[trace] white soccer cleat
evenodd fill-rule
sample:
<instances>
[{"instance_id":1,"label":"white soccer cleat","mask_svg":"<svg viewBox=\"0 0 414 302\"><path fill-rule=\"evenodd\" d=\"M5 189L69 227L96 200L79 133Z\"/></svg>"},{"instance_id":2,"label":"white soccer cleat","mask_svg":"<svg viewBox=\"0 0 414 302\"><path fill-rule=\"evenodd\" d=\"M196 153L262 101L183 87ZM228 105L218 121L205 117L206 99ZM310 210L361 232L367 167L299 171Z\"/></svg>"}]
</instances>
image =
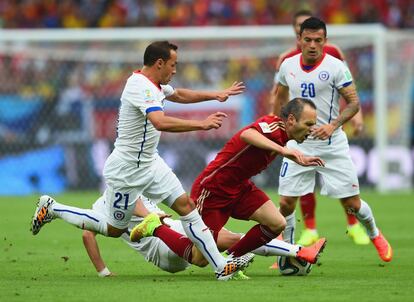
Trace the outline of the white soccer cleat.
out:
<instances>
[{"instance_id":1,"label":"white soccer cleat","mask_svg":"<svg viewBox=\"0 0 414 302\"><path fill-rule=\"evenodd\" d=\"M248 267L251 262L252 262L255 255L252 253L248 253L240 257L234 257L231 255L228 256L226 265L224 267L221 271L216 271L215 273L217 280L222 281L226 281L232 278L235 273Z\"/></svg>"},{"instance_id":2,"label":"white soccer cleat","mask_svg":"<svg viewBox=\"0 0 414 302\"><path fill-rule=\"evenodd\" d=\"M50 206L56 201L54 199L47 195L42 195L39 199L33 218L31 222L31 229L30 229L33 235L35 235L39 232L43 225L50 222L54 219L53 215L51 214L51 210Z\"/></svg>"}]
</instances>

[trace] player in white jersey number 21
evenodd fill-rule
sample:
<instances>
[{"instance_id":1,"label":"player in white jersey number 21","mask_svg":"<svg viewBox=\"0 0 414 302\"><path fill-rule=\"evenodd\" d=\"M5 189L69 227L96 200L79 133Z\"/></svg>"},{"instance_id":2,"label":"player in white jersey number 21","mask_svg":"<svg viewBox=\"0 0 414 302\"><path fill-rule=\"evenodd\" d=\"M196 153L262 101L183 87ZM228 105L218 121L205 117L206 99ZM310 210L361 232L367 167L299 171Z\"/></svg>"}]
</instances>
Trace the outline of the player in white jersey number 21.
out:
<instances>
[{"instance_id":1,"label":"player in white jersey number 21","mask_svg":"<svg viewBox=\"0 0 414 302\"><path fill-rule=\"evenodd\" d=\"M168 83L176 72L177 58L177 46L166 41L158 41L150 44L145 50L142 70L134 72L128 79L122 94L119 113L118 132L114 150L106 161L103 173L107 187L104 195L106 203L105 213L66 206L47 196L41 197L34 215L31 228L33 234L37 234L44 224L58 217L80 228L85 229L111 237L119 237L127 230L138 196L144 195L154 200L160 200L179 214L185 233L194 243L212 266L218 280L228 280L237 271L248 265L254 257L250 254L236 258L231 255L227 258L221 255L210 232L202 220L193 203L185 192L177 177L158 154L157 149L161 131L181 132L216 129L220 127L226 115L220 111L212 114L204 120L184 120L164 115L164 99L179 103L194 103L211 100L226 101L230 96L242 93L245 87L242 83L236 82L230 87L221 91L198 91L186 89L173 89Z\"/></svg>"}]
</instances>

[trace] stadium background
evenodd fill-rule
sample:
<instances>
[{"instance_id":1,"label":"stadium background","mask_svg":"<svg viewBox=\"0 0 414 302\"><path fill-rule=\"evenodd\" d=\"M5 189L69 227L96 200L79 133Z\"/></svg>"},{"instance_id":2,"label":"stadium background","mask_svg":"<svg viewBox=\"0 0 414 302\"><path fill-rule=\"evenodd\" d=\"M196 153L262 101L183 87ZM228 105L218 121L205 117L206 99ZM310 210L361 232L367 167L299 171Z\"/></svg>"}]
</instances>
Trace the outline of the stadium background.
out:
<instances>
[{"instance_id":1,"label":"stadium background","mask_svg":"<svg viewBox=\"0 0 414 302\"><path fill-rule=\"evenodd\" d=\"M142 53L147 41L63 41L1 41L0 46L0 165L1 195L15 195L39 193L58 193L68 190L93 189L102 188L101 175L104 160L109 153L116 135L116 121L120 94L126 79L131 72L141 66ZM172 27L177 31L188 26L289 25L294 12L300 8L309 8L329 24L380 23L387 27L390 36L403 35L404 39L387 44L388 121L387 129L379 129L375 123L373 48L371 44L355 40L332 40L342 47L358 87L367 128L363 136L354 139L349 132L362 184L373 187L376 183L375 169L378 164L372 154L376 131L387 131L390 144L395 143L394 155L388 166L391 176L389 182L395 188L411 188L413 180L413 133L412 104L414 100L413 60L414 46L412 30L414 26L414 1L265 1L220 1L214 0L198 1L135 1L129 0L107 1L62 1L44 0L4 1L0 2L0 24L5 30L46 28L50 29L77 28ZM173 86L200 89L215 89L225 87L235 80L245 81L247 89L243 95L223 104L181 107L169 103L165 109L173 115L189 118L200 118L219 108L231 115L220 131L198 132L183 134L163 134L159 150L188 189L196 176L231 134L268 110L267 101L274 74L274 65L277 55L294 44L293 31L290 39L245 41L236 39L226 41L174 40L179 46L179 65L177 74L172 82ZM277 161L256 179L259 186L273 189L277 184Z\"/></svg>"}]
</instances>

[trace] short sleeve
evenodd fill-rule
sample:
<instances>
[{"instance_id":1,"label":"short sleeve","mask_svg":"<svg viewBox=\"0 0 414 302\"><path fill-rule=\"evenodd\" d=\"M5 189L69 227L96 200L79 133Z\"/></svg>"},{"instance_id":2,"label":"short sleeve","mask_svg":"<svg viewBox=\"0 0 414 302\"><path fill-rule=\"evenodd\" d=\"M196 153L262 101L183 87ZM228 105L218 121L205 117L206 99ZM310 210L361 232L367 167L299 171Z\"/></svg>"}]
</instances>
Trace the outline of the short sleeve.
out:
<instances>
[{"instance_id":1,"label":"short sleeve","mask_svg":"<svg viewBox=\"0 0 414 302\"><path fill-rule=\"evenodd\" d=\"M275 82L279 83L284 86L288 86L287 82L286 81L286 59L281 65L278 73Z\"/></svg>"},{"instance_id":2,"label":"short sleeve","mask_svg":"<svg viewBox=\"0 0 414 302\"><path fill-rule=\"evenodd\" d=\"M273 119L269 120L265 118L262 118L251 124L249 128L252 128L256 130L263 135L269 139L277 143L277 144L281 144L280 141L280 131L277 130L283 130L284 132L285 127L284 123L282 121L278 121Z\"/></svg>"},{"instance_id":3,"label":"short sleeve","mask_svg":"<svg viewBox=\"0 0 414 302\"><path fill-rule=\"evenodd\" d=\"M335 87L338 89L342 89L340 88L346 87L352 84L353 80L352 75L348 67L341 61L338 69L335 76Z\"/></svg>"},{"instance_id":4,"label":"short sleeve","mask_svg":"<svg viewBox=\"0 0 414 302\"><path fill-rule=\"evenodd\" d=\"M162 102L156 94L159 93L155 87L153 88L147 85L144 85L139 81L135 79L130 79L127 83L122 98L130 103L137 108L145 115L152 111L163 110L163 106Z\"/></svg>"}]
</instances>

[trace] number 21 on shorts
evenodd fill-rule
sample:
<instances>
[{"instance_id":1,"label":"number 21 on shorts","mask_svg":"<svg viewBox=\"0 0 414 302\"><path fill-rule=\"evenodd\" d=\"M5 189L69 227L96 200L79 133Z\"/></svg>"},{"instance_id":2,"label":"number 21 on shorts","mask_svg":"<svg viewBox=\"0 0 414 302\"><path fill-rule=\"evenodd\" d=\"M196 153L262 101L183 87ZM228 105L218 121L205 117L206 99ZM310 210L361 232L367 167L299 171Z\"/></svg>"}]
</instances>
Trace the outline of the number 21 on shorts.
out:
<instances>
[{"instance_id":1,"label":"number 21 on shorts","mask_svg":"<svg viewBox=\"0 0 414 302\"><path fill-rule=\"evenodd\" d=\"M115 192L115 200L113 206L115 208L120 209L127 210L129 202L129 193L122 194L122 193L117 192L116 194Z\"/></svg>"}]
</instances>

